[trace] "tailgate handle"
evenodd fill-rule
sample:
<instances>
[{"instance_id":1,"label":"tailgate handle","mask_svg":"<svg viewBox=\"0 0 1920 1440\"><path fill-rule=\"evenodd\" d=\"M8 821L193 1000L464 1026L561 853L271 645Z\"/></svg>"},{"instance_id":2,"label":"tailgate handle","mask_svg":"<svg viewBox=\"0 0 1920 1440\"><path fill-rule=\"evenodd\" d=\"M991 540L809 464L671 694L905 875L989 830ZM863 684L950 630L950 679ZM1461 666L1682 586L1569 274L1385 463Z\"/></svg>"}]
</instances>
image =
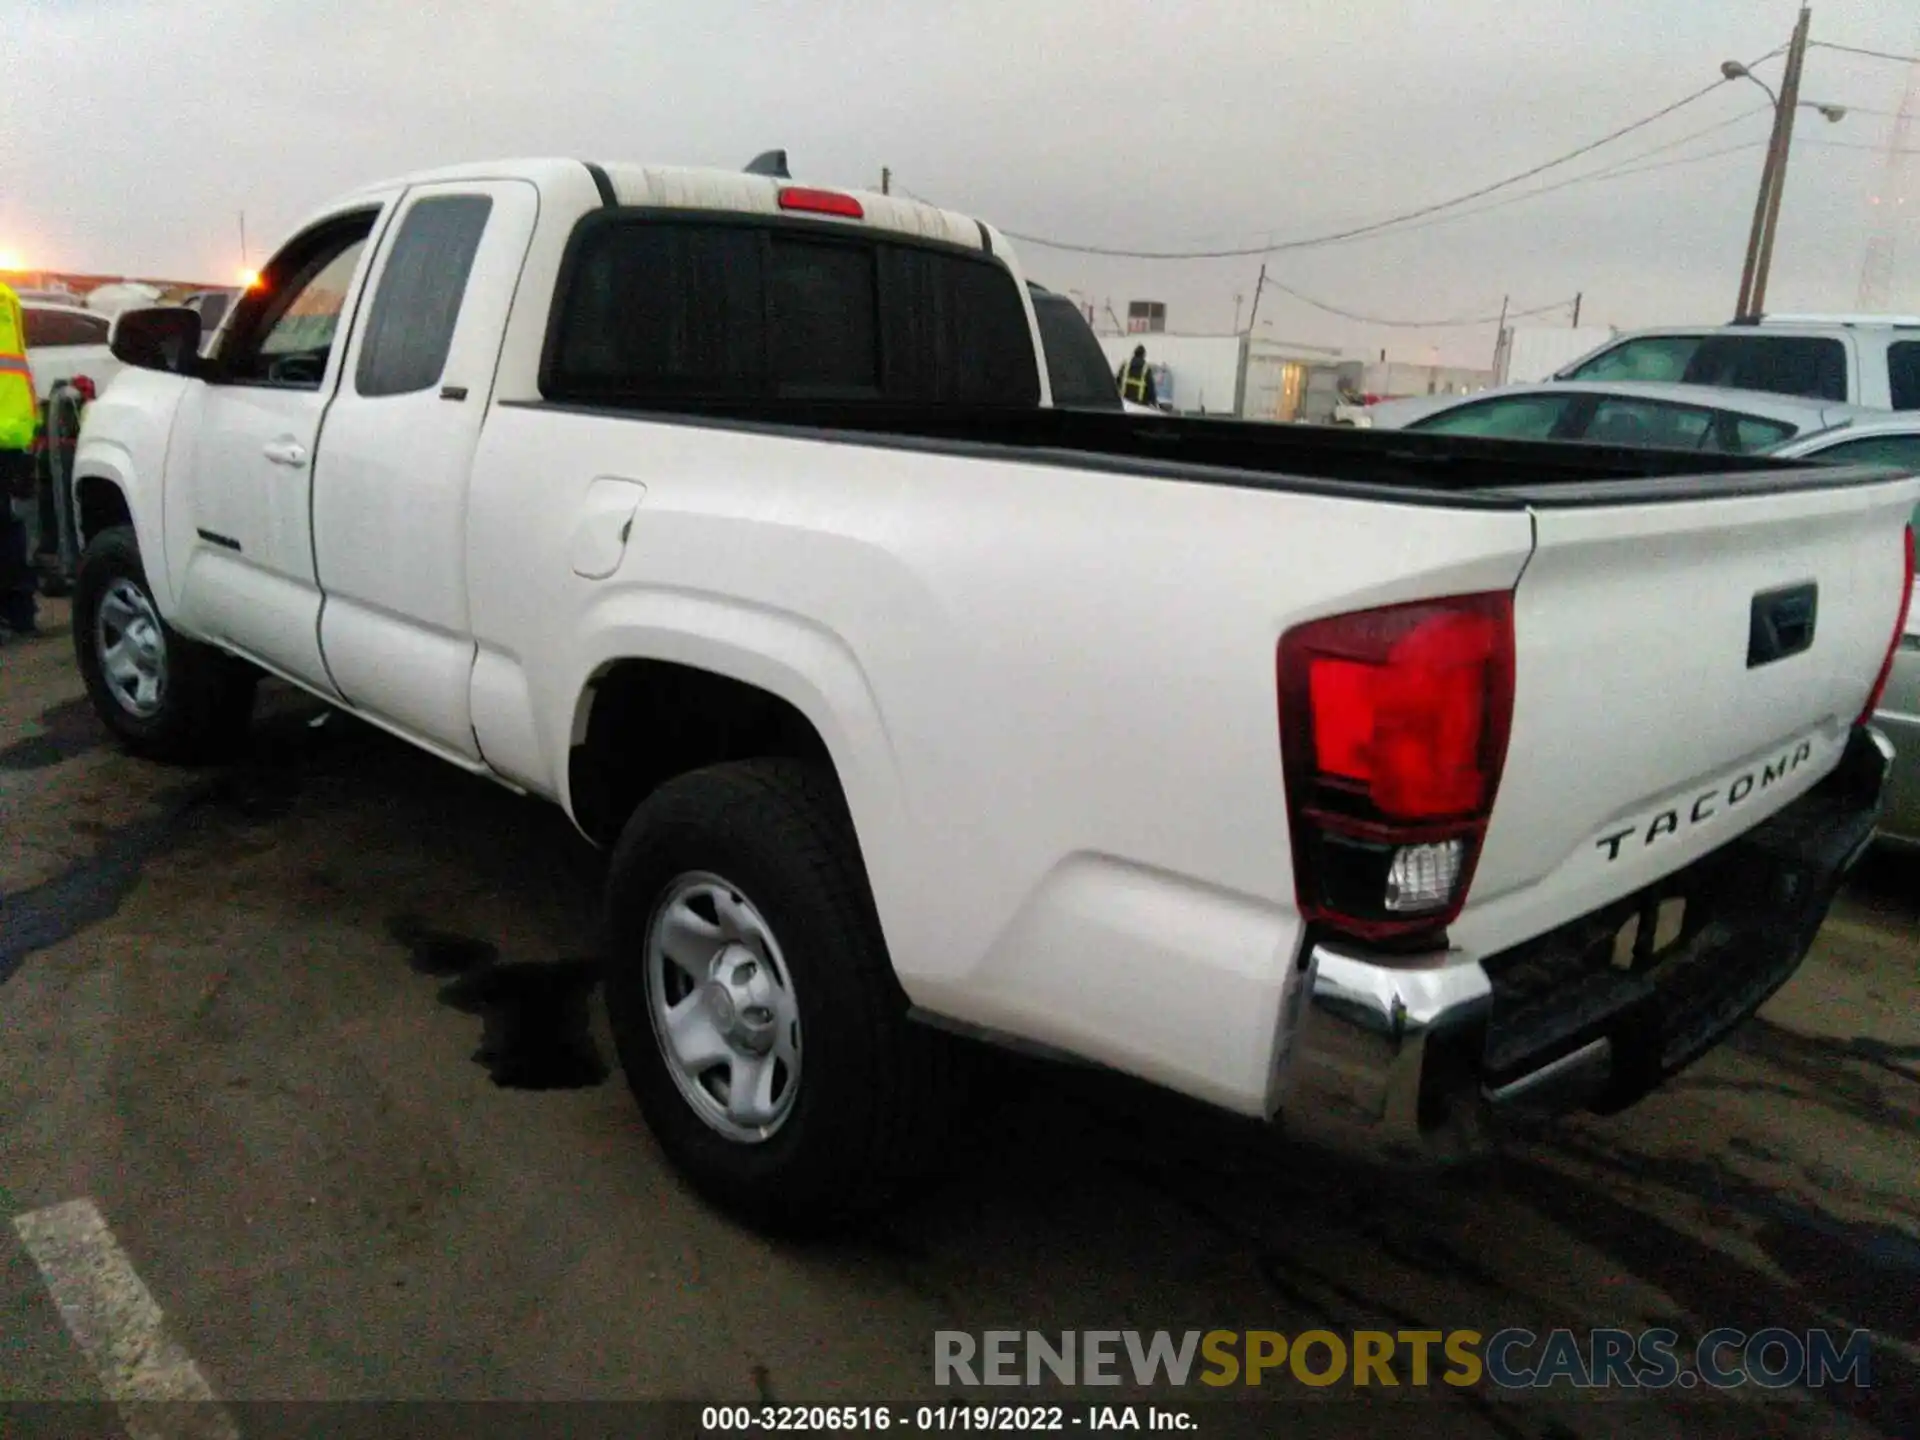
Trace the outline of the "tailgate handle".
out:
<instances>
[{"instance_id":1,"label":"tailgate handle","mask_svg":"<svg viewBox=\"0 0 1920 1440\"><path fill-rule=\"evenodd\" d=\"M1810 583L1755 594L1751 607L1747 669L1755 668L1807 651L1813 643L1817 613L1818 586Z\"/></svg>"}]
</instances>

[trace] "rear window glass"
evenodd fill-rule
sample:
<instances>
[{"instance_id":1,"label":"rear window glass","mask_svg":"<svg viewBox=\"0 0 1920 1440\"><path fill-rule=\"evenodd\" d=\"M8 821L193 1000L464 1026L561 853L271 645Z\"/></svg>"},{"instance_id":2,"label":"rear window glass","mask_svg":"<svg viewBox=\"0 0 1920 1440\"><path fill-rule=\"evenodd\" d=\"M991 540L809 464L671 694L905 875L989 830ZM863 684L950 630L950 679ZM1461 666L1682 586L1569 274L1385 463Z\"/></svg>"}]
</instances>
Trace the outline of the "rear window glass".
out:
<instances>
[{"instance_id":1,"label":"rear window glass","mask_svg":"<svg viewBox=\"0 0 1920 1440\"><path fill-rule=\"evenodd\" d=\"M1033 295L1034 308L1046 361L1054 405L1065 408L1123 409L1121 397L1104 353L1086 318L1067 297L1049 293Z\"/></svg>"},{"instance_id":2,"label":"rear window glass","mask_svg":"<svg viewBox=\"0 0 1920 1440\"><path fill-rule=\"evenodd\" d=\"M1881 435L1840 442L1813 452L1807 457L1829 463L1887 466L1920 473L1920 435Z\"/></svg>"},{"instance_id":3,"label":"rear window glass","mask_svg":"<svg viewBox=\"0 0 1920 1440\"><path fill-rule=\"evenodd\" d=\"M637 404L698 404L781 398L862 398L921 403L1032 406L1040 397L1033 343L1017 285L1005 267L987 258L802 227L604 212L581 222L556 303L541 390L549 397Z\"/></svg>"},{"instance_id":4,"label":"rear window glass","mask_svg":"<svg viewBox=\"0 0 1920 1440\"><path fill-rule=\"evenodd\" d=\"M1920 341L1898 341L1888 347L1888 364L1891 406L1895 410L1920 410Z\"/></svg>"},{"instance_id":5,"label":"rear window glass","mask_svg":"<svg viewBox=\"0 0 1920 1440\"><path fill-rule=\"evenodd\" d=\"M800 395L880 395L880 375L875 258L869 247L819 243L776 236L771 245L770 292L772 381L778 393Z\"/></svg>"}]
</instances>

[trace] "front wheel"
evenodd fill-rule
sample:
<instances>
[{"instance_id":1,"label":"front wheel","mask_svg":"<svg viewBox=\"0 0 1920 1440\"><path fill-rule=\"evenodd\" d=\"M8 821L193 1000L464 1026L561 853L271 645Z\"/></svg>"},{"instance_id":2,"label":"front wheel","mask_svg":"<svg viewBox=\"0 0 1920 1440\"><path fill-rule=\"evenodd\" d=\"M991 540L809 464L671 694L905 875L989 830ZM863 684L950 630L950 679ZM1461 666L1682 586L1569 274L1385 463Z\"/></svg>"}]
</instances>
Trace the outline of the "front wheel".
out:
<instances>
[{"instance_id":1,"label":"front wheel","mask_svg":"<svg viewBox=\"0 0 1920 1440\"><path fill-rule=\"evenodd\" d=\"M74 589L72 628L78 666L96 714L128 750L145 757L177 763L221 759L239 747L251 714L257 675L246 665L178 633L161 617L150 590L132 527L118 525L95 536L81 557Z\"/></svg>"},{"instance_id":2,"label":"front wheel","mask_svg":"<svg viewBox=\"0 0 1920 1440\"><path fill-rule=\"evenodd\" d=\"M955 1058L951 1038L911 1024L881 936L850 820L830 774L786 759L716 766L673 779L643 803L624 828L608 877L608 1007L623 1070L650 1127L674 1163L711 1199L765 1229L788 1233L818 1230L875 1208L930 1151L955 1098Z\"/></svg>"}]
</instances>

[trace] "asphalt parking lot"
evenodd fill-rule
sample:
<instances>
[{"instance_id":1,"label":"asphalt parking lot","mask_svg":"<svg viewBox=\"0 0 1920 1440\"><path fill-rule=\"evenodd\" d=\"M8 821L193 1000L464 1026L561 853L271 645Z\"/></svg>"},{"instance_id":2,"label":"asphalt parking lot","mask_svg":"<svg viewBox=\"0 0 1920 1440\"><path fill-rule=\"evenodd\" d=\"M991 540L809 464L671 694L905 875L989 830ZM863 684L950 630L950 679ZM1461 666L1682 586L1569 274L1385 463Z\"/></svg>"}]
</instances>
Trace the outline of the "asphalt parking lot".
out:
<instances>
[{"instance_id":1,"label":"asphalt parking lot","mask_svg":"<svg viewBox=\"0 0 1920 1440\"><path fill-rule=\"evenodd\" d=\"M251 756L222 772L167 772L113 750L82 700L60 606L47 606L45 638L0 648L0 1211L0 1399L97 1399L102 1375L19 1221L88 1201L163 1316L170 1342L219 1399L677 1399L729 1403L932 1399L931 1336L946 1329L1477 1329L1668 1325L1691 1337L1715 1327L1872 1330L1873 1386L1775 1394L1513 1397L1478 1391L1314 1391L1324 1433L1519 1436L1905 1433L1920 1394L1920 867L1876 856L1842 902L1801 974L1734 1041L1627 1116L1574 1123L1443 1181L1360 1173L1098 1076L1043 1073L996 1117L951 1180L860 1237L804 1248L763 1241L704 1208L668 1170L626 1094L592 998L597 863L558 813L470 778L293 695L267 695ZM1206 1412L1214 1433L1276 1433L1243 1406Z\"/></svg>"}]
</instances>

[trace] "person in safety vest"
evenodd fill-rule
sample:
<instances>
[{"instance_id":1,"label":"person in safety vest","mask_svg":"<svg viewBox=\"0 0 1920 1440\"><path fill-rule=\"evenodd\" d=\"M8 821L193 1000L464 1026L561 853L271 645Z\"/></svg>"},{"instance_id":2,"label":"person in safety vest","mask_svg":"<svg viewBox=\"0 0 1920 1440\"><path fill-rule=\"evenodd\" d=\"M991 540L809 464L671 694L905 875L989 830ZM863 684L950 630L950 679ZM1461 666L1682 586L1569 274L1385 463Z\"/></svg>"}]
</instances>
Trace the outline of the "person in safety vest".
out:
<instances>
[{"instance_id":1,"label":"person in safety vest","mask_svg":"<svg viewBox=\"0 0 1920 1440\"><path fill-rule=\"evenodd\" d=\"M27 528L15 506L34 504L36 470L33 447L39 412L34 383L25 351L25 328L21 307L14 290L0 282L0 625L24 635L36 632L36 579L26 554Z\"/></svg>"},{"instance_id":2,"label":"person in safety vest","mask_svg":"<svg viewBox=\"0 0 1920 1440\"><path fill-rule=\"evenodd\" d=\"M1152 373L1148 365L1144 345L1137 345L1130 360L1123 366L1117 376L1124 400L1151 407L1157 404L1156 389Z\"/></svg>"}]
</instances>

